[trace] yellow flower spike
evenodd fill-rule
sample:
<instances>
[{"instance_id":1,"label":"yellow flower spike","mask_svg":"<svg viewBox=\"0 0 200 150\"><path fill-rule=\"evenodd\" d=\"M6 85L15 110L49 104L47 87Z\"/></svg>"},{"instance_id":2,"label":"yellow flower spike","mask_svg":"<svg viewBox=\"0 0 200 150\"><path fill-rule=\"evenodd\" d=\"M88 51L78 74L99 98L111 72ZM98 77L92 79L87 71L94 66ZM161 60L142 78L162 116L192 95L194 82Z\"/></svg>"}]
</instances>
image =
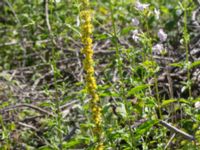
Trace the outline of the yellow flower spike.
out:
<instances>
[{"instance_id":1,"label":"yellow flower spike","mask_svg":"<svg viewBox=\"0 0 200 150\"><path fill-rule=\"evenodd\" d=\"M102 110L100 104L99 106L100 99L99 101L99 96L96 90L97 90L97 86L95 77L94 76L94 69L93 64L94 66L93 56L92 41L91 34L92 36L93 27L91 23L91 15L92 11L89 8L89 0L82 0L82 10L80 13L81 20L82 24L81 25L82 37L82 42L84 46L84 47L81 51L85 56L85 58L83 62L83 66L86 73L85 79L86 83L86 88L89 95L90 93L91 99L90 107L92 114L92 119L95 125L94 132L95 136L97 137L98 143L96 147L96 150L103 150L104 148L102 140L102 132L101 128L102 124L102 116L101 112Z\"/></svg>"},{"instance_id":2,"label":"yellow flower spike","mask_svg":"<svg viewBox=\"0 0 200 150\"><path fill-rule=\"evenodd\" d=\"M87 37L83 38L82 36L83 40L82 38L83 43L88 44L84 46L89 46L87 47L92 46L92 39ZM90 50L91 50L91 49L90 48Z\"/></svg>"},{"instance_id":3,"label":"yellow flower spike","mask_svg":"<svg viewBox=\"0 0 200 150\"><path fill-rule=\"evenodd\" d=\"M103 143L101 143L97 146L96 150L104 150L104 148Z\"/></svg>"},{"instance_id":4,"label":"yellow flower spike","mask_svg":"<svg viewBox=\"0 0 200 150\"><path fill-rule=\"evenodd\" d=\"M81 15L81 16L84 20L86 22L90 23L91 21L91 14L90 16L91 12L90 10L84 10L86 11L82 11L80 15Z\"/></svg>"},{"instance_id":5,"label":"yellow flower spike","mask_svg":"<svg viewBox=\"0 0 200 150\"><path fill-rule=\"evenodd\" d=\"M99 97L96 93L93 95L93 99L95 103L98 102L99 102Z\"/></svg>"},{"instance_id":6,"label":"yellow flower spike","mask_svg":"<svg viewBox=\"0 0 200 150\"><path fill-rule=\"evenodd\" d=\"M92 33L92 28L93 28L91 24L89 24L86 22L85 24L81 26L81 29L86 33L84 34L88 34L88 35ZM85 39L84 38L84 40L85 40ZM87 42L87 44L88 44L88 43Z\"/></svg>"},{"instance_id":7,"label":"yellow flower spike","mask_svg":"<svg viewBox=\"0 0 200 150\"><path fill-rule=\"evenodd\" d=\"M89 0L82 0L83 6L84 4L86 8L87 7L89 6Z\"/></svg>"}]
</instances>

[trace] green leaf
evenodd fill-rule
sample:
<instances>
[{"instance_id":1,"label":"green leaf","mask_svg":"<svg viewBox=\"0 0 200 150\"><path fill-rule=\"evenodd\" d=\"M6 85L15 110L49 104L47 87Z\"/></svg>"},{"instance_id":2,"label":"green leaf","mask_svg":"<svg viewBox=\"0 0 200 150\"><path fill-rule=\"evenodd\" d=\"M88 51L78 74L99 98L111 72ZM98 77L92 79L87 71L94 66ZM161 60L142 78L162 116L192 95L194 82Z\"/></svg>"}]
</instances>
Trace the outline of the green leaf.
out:
<instances>
[{"instance_id":1,"label":"green leaf","mask_svg":"<svg viewBox=\"0 0 200 150\"><path fill-rule=\"evenodd\" d=\"M66 24L66 26L70 29L74 31L81 37L81 33L77 30L79 29L77 29L71 25L70 24Z\"/></svg>"},{"instance_id":2,"label":"green leaf","mask_svg":"<svg viewBox=\"0 0 200 150\"><path fill-rule=\"evenodd\" d=\"M128 92L128 96L134 95L134 94L139 92L151 86L152 85L146 84L142 84L144 85L140 85L133 88L129 91Z\"/></svg>"},{"instance_id":3,"label":"green leaf","mask_svg":"<svg viewBox=\"0 0 200 150\"><path fill-rule=\"evenodd\" d=\"M182 98L179 100L179 102L187 104L190 104L190 101Z\"/></svg>"},{"instance_id":4,"label":"green leaf","mask_svg":"<svg viewBox=\"0 0 200 150\"><path fill-rule=\"evenodd\" d=\"M81 141L77 140L71 140L73 141L66 142L64 145L65 148L69 148L77 145L81 143Z\"/></svg>"},{"instance_id":5,"label":"green leaf","mask_svg":"<svg viewBox=\"0 0 200 150\"><path fill-rule=\"evenodd\" d=\"M162 107L166 106L177 101L176 99L170 99L168 100L163 100L161 106Z\"/></svg>"},{"instance_id":6,"label":"green leaf","mask_svg":"<svg viewBox=\"0 0 200 150\"><path fill-rule=\"evenodd\" d=\"M101 40L108 39L110 37L106 34L95 34L94 37L95 35L95 40Z\"/></svg>"},{"instance_id":7,"label":"green leaf","mask_svg":"<svg viewBox=\"0 0 200 150\"><path fill-rule=\"evenodd\" d=\"M159 121L155 120L150 120L145 122L137 128L136 133L136 138L139 139L147 132Z\"/></svg>"},{"instance_id":8,"label":"green leaf","mask_svg":"<svg viewBox=\"0 0 200 150\"><path fill-rule=\"evenodd\" d=\"M183 62L178 62L180 63L173 63L169 65L171 66L178 67L182 68L184 66Z\"/></svg>"},{"instance_id":9,"label":"green leaf","mask_svg":"<svg viewBox=\"0 0 200 150\"><path fill-rule=\"evenodd\" d=\"M109 92L111 91L105 92L107 91L100 93L101 98L102 97L106 97L110 96L115 97L119 97L119 94L115 92Z\"/></svg>"},{"instance_id":10,"label":"green leaf","mask_svg":"<svg viewBox=\"0 0 200 150\"><path fill-rule=\"evenodd\" d=\"M165 14L169 14L169 9L167 7L161 6L160 8L161 12L163 12Z\"/></svg>"},{"instance_id":11,"label":"green leaf","mask_svg":"<svg viewBox=\"0 0 200 150\"><path fill-rule=\"evenodd\" d=\"M10 130L12 131L16 129L16 126L14 122L13 121L10 125Z\"/></svg>"},{"instance_id":12,"label":"green leaf","mask_svg":"<svg viewBox=\"0 0 200 150\"><path fill-rule=\"evenodd\" d=\"M84 123L80 124L80 127L83 128L93 128L95 125L92 123L86 122L88 123Z\"/></svg>"},{"instance_id":13,"label":"green leaf","mask_svg":"<svg viewBox=\"0 0 200 150\"><path fill-rule=\"evenodd\" d=\"M119 115L125 118L127 116L127 112L124 104L122 103L118 103L117 109L116 110Z\"/></svg>"},{"instance_id":14,"label":"green leaf","mask_svg":"<svg viewBox=\"0 0 200 150\"><path fill-rule=\"evenodd\" d=\"M52 107L54 105L50 102L43 102L39 105L42 107Z\"/></svg>"},{"instance_id":15,"label":"green leaf","mask_svg":"<svg viewBox=\"0 0 200 150\"><path fill-rule=\"evenodd\" d=\"M37 149L40 150L52 150L52 148L46 145L44 146L43 146Z\"/></svg>"},{"instance_id":16,"label":"green leaf","mask_svg":"<svg viewBox=\"0 0 200 150\"><path fill-rule=\"evenodd\" d=\"M200 66L200 60L193 62L190 67L190 69Z\"/></svg>"},{"instance_id":17,"label":"green leaf","mask_svg":"<svg viewBox=\"0 0 200 150\"><path fill-rule=\"evenodd\" d=\"M125 35L130 33L134 28L132 27L126 27L121 30L121 35Z\"/></svg>"}]
</instances>

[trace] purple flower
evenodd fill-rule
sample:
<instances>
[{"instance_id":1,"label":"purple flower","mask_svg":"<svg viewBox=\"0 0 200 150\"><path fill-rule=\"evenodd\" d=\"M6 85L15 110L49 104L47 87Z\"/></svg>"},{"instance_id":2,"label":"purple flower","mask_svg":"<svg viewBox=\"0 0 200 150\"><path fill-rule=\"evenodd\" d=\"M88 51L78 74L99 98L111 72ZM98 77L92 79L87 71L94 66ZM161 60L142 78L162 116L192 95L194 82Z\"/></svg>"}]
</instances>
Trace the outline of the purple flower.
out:
<instances>
[{"instance_id":1,"label":"purple flower","mask_svg":"<svg viewBox=\"0 0 200 150\"><path fill-rule=\"evenodd\" d=\"M156 44L155 47L154 45L152 49L155 54L161 54L164 49L163 44Z\"/></svg>"},{"instance_id":2,"label":"purple flower","mask_svg":"<svg viewBox=\"0 0 200 150\"><path fill-rule=\"evenodd\" d=\"M200 101L199 101L197 102L196 102L194 106L195 106L196 109L200 109Z\"/></svg>"},{"instance_id":3,"label":"purple flower","mask_svg":"<svg viewBox=\"0 0 200 150\"><path fill-rule=\"evenodd\" d=\"M139 31L137 29L132 32L133 33L132 38L135 42L138 42L139 40Z\"/></svg>"},{"instance_id":4,"label":"purple flower","mask_svg":"<svg viewBox=\"0 0 200 150\"><path fill-rule=\"evenodd\" d=\"M159 29L158 34L157 34L161 42L162 40L162 42L166 41L167 37L167 34L162 30L164 29Z\"/></svg>"},{"instance_id":5,"label":"purple flower","mask_svg":"<svg viewBox=\"0 0 200 150\"><path fill-rule=\"evenodd\" d=\"M138 1L135 3L135 5L136 9L140 11L142 11L150 6L148 5L150 4L143 4Z\"/></svg>"},{"instance_id":6,"label":"purple flower","mask_svg":"<svg viewBox=\"0 0 200 150\"><path fill-rule=\"evenodd\" d=\"M139 21L137 18L133 18L132 21L132 22L134 26L138 26L140 22Z\"/></svg>"}]
</instances>

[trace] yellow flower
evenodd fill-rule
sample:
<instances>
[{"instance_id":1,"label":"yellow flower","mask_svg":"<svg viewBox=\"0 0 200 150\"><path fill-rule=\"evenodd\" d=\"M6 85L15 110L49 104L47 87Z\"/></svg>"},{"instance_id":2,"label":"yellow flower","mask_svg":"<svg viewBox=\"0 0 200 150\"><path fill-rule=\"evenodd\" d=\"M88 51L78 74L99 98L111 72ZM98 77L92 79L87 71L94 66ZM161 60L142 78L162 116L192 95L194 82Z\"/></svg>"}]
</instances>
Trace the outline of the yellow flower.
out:
<instances>
[{"instance_id":1,"label":"yellow flower","mask_svg":"<svg viewBox=\"0 0 200 150\"><path fill-rule=\"evenodd\" d=\"M84 32L85 35L88 35L92 33L92 29L93 28L91 24L89 24L89 23L85 22L85 24L81 26L81 28ZM82 39L85 40L85 39ZM85 43L88 44L88 43ZM87 42L87 41L86 41Z\"/></svg>"},{"instance_id":2,"label":"yellow flower","mask_svg":"<svg viewBox=\"0 0 200 150\"><path fill-rule=\"evenodd\" d=\"M97 87L96 80L94 76L94 69L93 65L94 65L92 44L92 40L91 35L92 35L93 27L91 23L91 11L89 8L89 0L82 0L83 8L83 9L80 14L80 15L82 19L81 32L82 30L82 42L84 46L82 50L82 52L85 56L85 58L83 62L83 66L86 73L85 79L86 83L86 88L88 92L91 96L91 103L90 105L92 114L92 118L94 122L95 125L94 132L96 135L98 139L99 144L97 145L96 150L104 150L102 141L101 143L102 133L101 127L102 125L102 116L101 112L102 110L100 105L99 104L99 96L97 92Z\"/></svg>"},{"instance_id":3,"label":"yellow flower","mask_svg":"<svg viewBox=\"0 0 200 150\"><path fill-rule=\"evenodd\" d=\"M84 20L86 22L90 23L91 21L91 14L90 16L91 12L90 10L83 10L80 15L81 15L81 16Z\"/></svg>"},{"instance_id":4,"label":"yellow flower","mask_svg":"<svg viewBox=\"0 0 200 150\"><path fill-rule=\"evenodd\" d=\"M104 148L103 143L101 143L97 146L96 150L103 150Z\"/></svg>"}]
</instances>

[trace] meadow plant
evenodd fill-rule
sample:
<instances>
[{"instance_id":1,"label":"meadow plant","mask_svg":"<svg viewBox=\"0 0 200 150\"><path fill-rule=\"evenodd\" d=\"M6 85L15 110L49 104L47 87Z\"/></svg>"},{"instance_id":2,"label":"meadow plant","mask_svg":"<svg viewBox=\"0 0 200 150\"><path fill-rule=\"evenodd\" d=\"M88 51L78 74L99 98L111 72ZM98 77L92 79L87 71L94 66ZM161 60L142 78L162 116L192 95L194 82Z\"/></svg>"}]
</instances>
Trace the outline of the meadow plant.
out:
<instances>
[{"instance_id":1,"label":"meadow plant","mask_svg":"<svg viewBox=\"0 0 200 150\"><path fill-rule=\"evenodd\" d=\"M22 24L17 26L12 19L4 21L11 22L10 27L5 32L9 38L4 37L4 26L0 25L0 31L2 35L0 47L5 47L5 56L13 56L1 60L1 64L5 63L18 66L21 59L28 60L24 67L18 71L12 73L7 83L11 84L11 78L17 79L21 70L23 75L30 74L31 82L26 85L26 80L21 83L22 79L9 89L21 88L19 92L33 83L39 86L36 90L30 92L36 93L45 87L45 93L37 97L25 90L25 95L31 96L19 102L30 102L34 96L34 105L45 108L32 111L26 108L21 112L18 106L15 112L14 106L8 107L7 101L0 105L0 111L3 115L0 119L0 149L38 149L42 150L57 149L117 150L180 149L198 149L200 136L199 126L200 122L200 99L193 99L193 70L200 62L193 62L190 55L192 37L190 37L190 29L187 25L191 14L189 4L193 0L184 0L179 4L183 11L179 11L178 2L173 0L165 1L136 0L132 1L119 0L101 1L78 0L70 1L67 6L65 1L57 0L51 1L45 0L47 22L51 28L51 32L47 30L47 34L43 34L43 11L38 15L42 6L42 1L30 1L25 8L30 8L30 15L26 9L20 9L24 2L19 0L12 3L6 9L7 14L0 15L0 20L6 16L18 16ZM13 49L21 48L26 49L30 47L30 51L23 55L19 52L19 58L11 64L9 58L16 58ZM21 41L18 46L6 46L7 40L14 40ZM81 35L83 57L79 57L80 41ZM42 59L45 63L41 65L38 54L42 54ZM43 74L47 68L42 66L49 66L50 73ZM36 68L33 72L26 70L27 67ZM40 98L45 100L50 97L49 101L35 101ZM39 11L32 16L34 9ZM98 64L98 68L94 68L94 63ZM100 78L95 78L95 72ZM23 31L22 36L17 32ZM30 58L34 53L35 59ZM83 86L83 78L84 78L85 88ZM85 71L84 77L81 70ZM9 117L13 123L9 123ZM9 10L12 5L14 9ZM181 43L178 37L182 38ZM83 68L80 61L84 58L82 62ZM178 53L182 55L180 59ZM0 9L2 4L0 1Z\"/></svg>"},{"instance_id":2,"label":"meadow plant","mask_svg":"<svg viewBox=\"0 0 200 150\"><path fill-rule=\"evenodd\" d=\"M95 124L94 133L97 137L98 141L98 146L95 148L98 150L102 150L103 148L103 144L101 140L102 136L102 132L101 128L102 124L102 118L100 102L98 93L97 92L97 87L96 80L94 76L94 69L93 64L94 66L92 43L92 39L91 37L92 33L92 29L93 27L91 23L91 11L89 8L89 0L83 0L82 3L83 4L83 8L80 15L81 15L82 21L81 30L82 28L82 42L84 46L84 47L82 50L82 52L85 56L84 63L83 61L84 69L86 72L85 81L86 79L86 86L88 93L92 98L91 99L91 105L90 105L92 113L92 118Z\"/></svg>"}]
</instances>

